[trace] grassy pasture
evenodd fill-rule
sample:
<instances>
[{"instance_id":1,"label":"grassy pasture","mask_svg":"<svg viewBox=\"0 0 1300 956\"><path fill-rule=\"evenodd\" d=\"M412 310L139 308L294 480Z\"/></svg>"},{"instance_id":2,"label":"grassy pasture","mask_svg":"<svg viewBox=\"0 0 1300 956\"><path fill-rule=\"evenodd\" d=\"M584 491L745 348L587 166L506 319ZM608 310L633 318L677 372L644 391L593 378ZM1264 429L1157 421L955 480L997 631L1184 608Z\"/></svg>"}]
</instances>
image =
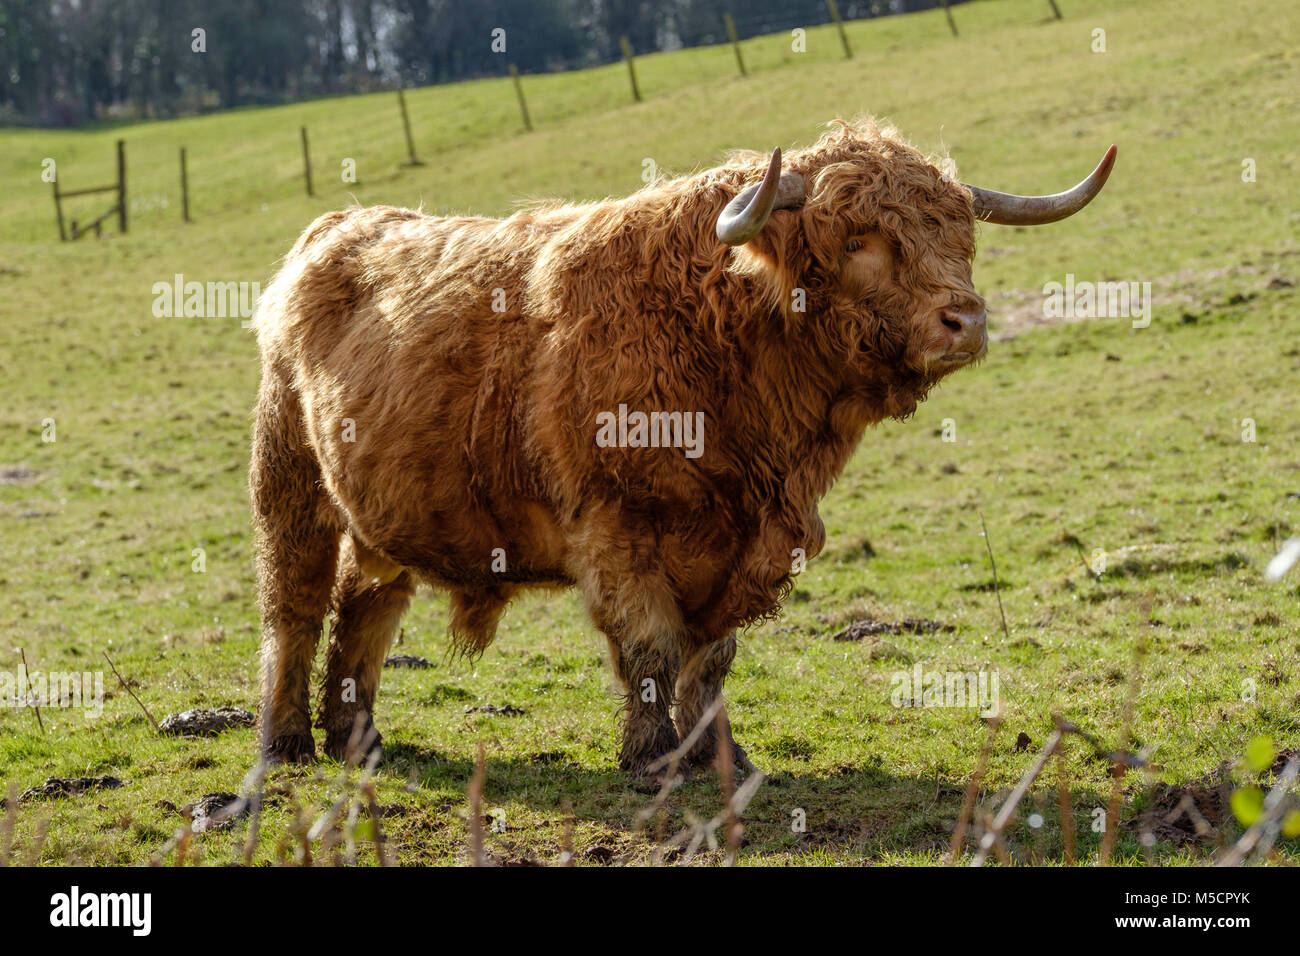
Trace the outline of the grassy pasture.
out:
<instances>
[{"instance_id":1,"label":"grassy pasture","mask_svg":"<svg viewBox=\"0 0 1300 956\"><path fill-rule=\"evenodd\" d=\"M979 806L992 809L1028 766L1059 711L1116 748L1135 650L1144 646L1133 731L1152 768L1127 780L1123 815L1139 817L1153 782L1186 786L1237 760L1253 737L1300 745L1300 579L1265 585L1260 572L1282 539L1300 533L1300 293L1300 10L1264 0L1058 0L1067 19L1053 22L1045 2L990 0L953 9L962 37L953 40L940 12L848 24L856 56L844 61L833 28L810 29L804 55L778 35L745 42L746 80L727 46L640 58L643 104L631 105L623 66L525 79L536 132L523 134L508 79L415 90L407 94L422 167L407 168L395 98L389 93L78 132L0 129L0 468L0 525L0 669L16 669L20 647L33 671L105 670L105 650L155 717L193 707L255 706L257 641L245 476L256 367L254 342L236 319L155 318L152 284L173 279L265 282L299 231L317 213L357 200L502 215L529 196L593 198L637 189L646 158L670 173L708 166L727 148L811 142L825 119L867 113L892 119L920 147L953 156L963 177L994 188L1047 192L1077 181L1114 141L1120 161L1104 196L1074 220L1033 230L984 226L977 272L999 340L982 366L955 376L908 422L874 428L822 508L829 545L802 577L781 619L745 633L728 694L737 737L769 777L748 809L742 864L935 863L943 851L987 731L973 709L893 708L890 674L919 662L928 670L998 672L1004 714ZM632 825L652 797L616 771L617 708L603 644L571 594L535 594L510 606L495 645L476 663L445 658L446 601L426 592L416 599L395 652L430 657L432 669L386 671L377 714L387 753L376 784L391 855L404 864L463 861L468 831L466 793L479 740L487 745L484 808L505 814L486 846L499 861L557 860L568 826L579 861L645 860L655 840ZM200 740L162 739L110 673L102 717L66 710L0 708L0 784L28 788L51 776L115 775L122 788L19 805L14 855L40 863L139 864L159 852L183 820L171 808L238 787L255 751L251 729ZM61 245L40 161L54 157L65 189L108 182L115 138L128 140L131 233ZM1120 318L1035 326L1044 282L1077 279L1151 282L1156 307L1147 329ZM338 766L277 770L257 860L275 861L300 805L315 812L337 793ZM1054 780L1033 789L1009 835L1017 860L1061 860ZM1082 860L1096 858L1092 812L1109 798L1108 766L1072 745L1066 766ZM831 635L862 617L939 619L954 630L838 643ZM1117 852L1123 862L1204 862L1212 847L1161 841L1148 848L1122 828ZM661 827L716 812L718 783L700 779L673 794ZM205 862L237 860L245 827L195 840ZM193 225L180 224L175 151L189 148ZM311 127L317 197L303 195L297 127ZM996 556L1009 632L1004 636L980 525L982 509ZM523 708L517 717L468 711L481 703ZM92 198L69 201L83 220L101 206ZM1106 555L1100 577L1085 569L1081 555ZM356 159L358 183L340 180L342 159ZM1092 52L1094 29L1105 30L1106 53Z\"/></svg>"}]
</instances>

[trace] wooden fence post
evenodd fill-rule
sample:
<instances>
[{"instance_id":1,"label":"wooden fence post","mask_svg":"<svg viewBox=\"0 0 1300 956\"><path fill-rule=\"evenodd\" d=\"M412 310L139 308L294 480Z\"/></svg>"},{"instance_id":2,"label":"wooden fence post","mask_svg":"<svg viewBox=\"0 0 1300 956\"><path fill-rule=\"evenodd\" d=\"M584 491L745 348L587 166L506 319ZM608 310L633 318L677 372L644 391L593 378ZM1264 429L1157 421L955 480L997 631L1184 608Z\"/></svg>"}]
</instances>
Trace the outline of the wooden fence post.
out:
<instances>
[{"instance_id":1,"label":"wooden fence post","mask_svg":"<svg viewBox=\"0 0 1300 956\"><path fill-rule=\"evenodd\" d=\"M126 234L128 226L126 199L127 194L126 183L125 141L120 139L116 142L117 152L118 186L117 190L119 227L121 233Z\"/></svg>"},{"instance_id":2,"label":"wooden fence post","mask_svg":"<svg viewBox=\"0 0 1300 956\"><path fill-rule=\"evenodd\" d=\"M942 5L951 31L954 37L958 36L958 30L949 5L948 0L941 0Z\"/></svg>"},{"instance_id":3,"label":"wooden fence post","mask_svg":"<svg viewBox=\"0 0 1300 956\"><path fill-rule=\"evenodd\" d=\"M641 102L642 100L637 81L630 42L626 36L620 36L620 45L628 67L630 81L634 98L636 102Z\"/></svg>"},{"instance_id":4,"label":"wooden fence post","mask_svg":"<svg viewBox=\"0 0 1300 956\"><path fill-rule=\"evenodd\" d=\"M311 174L311 165L309 152L308 131L306 125L300 128L302 150L303 156L306 191L308 196L314 196Z\"/></svg>"},{"instance_id":5,"label":"wooden fence post","mask_svg":"<svg viewBox=\"0 0 1300 956\"><path fill-rule=\"evenodd\" d=\"M408 149L408 160L405 166L421 166L424 164L418 159L415 149L409 117L403 89L399 86L397 90L405 137Z\"/></svg>"},{"instance_id":6,"label":"wooden fence post","mask_svg":"<svg viewBox=\"0 0 1300 956\"><path fill-rule=\"evenodd\" d=\"M723 13L725 24L731 43L733 47L740 72L742 76L747 76L747 71L744 62L733 17L728 11Z\"/></svg>"},{"instance_id":7,"label":"wooden fence post","mask_svg":"<svg viewBox=\"0 0 1300 956\"><path fill-rule=\"evenodd\" d=\"M55 180L52 182L53 188L53 192L60 237L61 241L67 241L67 237L65 227L57 178L57 166L56 168Z\"/></svg>"},{"instance_id":8,"label":"wooden fence post","mask_svg":"<svg viewBox=\"0 0 1300 956\"><path fill-rule=\"evenodd\" d=\"M518 68L513 64L509 64L509 70L517 97L525 129L530 132L533 129L524 94Z\"/></svg>"},{"instance_id":9,"label":"wooden fence post","mask_svg":"<svg viewBox=\"0 0 1300 956\"><path fill-rule=\"evenodd\" d=\"M836 0L826 0L827 6L833 20L837 27L844 50L846 58L852 58L852 52L838 7Z\"/></svg>"},{"instance_id":10,"label":"wooden fence post","mask_svg":"<svg viewBox=\"0 0 1300 956\"><path fill-rule=\"evenodd\" d=\"M183 222L191 222L189 208L187 166L187 155L186 148L182 146L179 151L180 171L180 179Z\"/></svg>"}]
</instances>

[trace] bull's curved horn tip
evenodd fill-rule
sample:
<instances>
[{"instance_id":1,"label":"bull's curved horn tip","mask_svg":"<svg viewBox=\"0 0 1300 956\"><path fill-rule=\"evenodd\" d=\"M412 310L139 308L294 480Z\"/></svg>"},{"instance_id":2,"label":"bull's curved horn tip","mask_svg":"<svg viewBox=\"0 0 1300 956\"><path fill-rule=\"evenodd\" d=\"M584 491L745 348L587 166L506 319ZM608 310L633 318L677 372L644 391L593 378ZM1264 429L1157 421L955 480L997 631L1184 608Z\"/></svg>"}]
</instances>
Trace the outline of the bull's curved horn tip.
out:
<instances>
[{"instance_id":1,"label":"bull's curved horn tip","mask_svg":"<svg viewBox=\"0 0 1300 956\"><path fill-rule=\"evenodd\" d=\"M1101 161L1093 172L1092 177L1100 178L1102 185L1109 175L1117 157L1117 145L1112 143Z\"/></svg>"},{"instance_id":2,"label":"bull's curved horn tip","mask_svg":"<svg viewBox=\"0 0 1300 956\"><path fill-rule=\"evenodd\" d=\"M964 183L971 192L977 218L990 223L1012 225L1034 225L1054 222L1074 214L1090 203L1103 188L1113 167L1117 154L1117 146L1112 144L1097 167L1083 180L1069 190L1048 196L1024 196L1002 193Z\"/></svg>"}]
</instances>

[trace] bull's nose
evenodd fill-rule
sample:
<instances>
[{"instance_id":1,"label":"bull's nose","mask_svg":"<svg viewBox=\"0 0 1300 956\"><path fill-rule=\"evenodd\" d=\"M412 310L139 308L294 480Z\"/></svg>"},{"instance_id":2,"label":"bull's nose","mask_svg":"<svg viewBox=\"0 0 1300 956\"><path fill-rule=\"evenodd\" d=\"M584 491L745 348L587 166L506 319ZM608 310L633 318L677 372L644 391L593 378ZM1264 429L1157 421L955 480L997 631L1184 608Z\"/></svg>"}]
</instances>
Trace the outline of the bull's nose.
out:
<instances>
[{"instance_id":1,"label":"bull's nose","mask_svg":"<svg viewBox=\"0 0 1300 956\"><path fill-rule=\"evenodd\" d=\"M984 310L967 312L950 310L943 313L941 320L946 329L951 333L951 343L948 351L954 358L963 357L968 359L980 357L987 347L986 319L988 314Z\"/></svg>"}]
</instances>

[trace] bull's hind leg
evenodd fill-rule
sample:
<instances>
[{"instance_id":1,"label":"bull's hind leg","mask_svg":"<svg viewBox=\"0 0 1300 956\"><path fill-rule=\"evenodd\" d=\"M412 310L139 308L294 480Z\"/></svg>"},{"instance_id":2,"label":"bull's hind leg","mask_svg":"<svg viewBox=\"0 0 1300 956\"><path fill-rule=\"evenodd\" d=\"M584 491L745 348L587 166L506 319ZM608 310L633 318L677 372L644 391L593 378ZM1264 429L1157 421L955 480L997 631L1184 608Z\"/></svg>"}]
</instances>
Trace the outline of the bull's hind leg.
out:
<instances>
[{"instance_id":1,"label":"bull's hind leg","mask_svg":"<svg viewBox=\"0 0 1300 956\"><path fill-rule=\"evenodd\" d=\"M735 633L731 633L723 640L706 644L689 655L679 675L676 691L677 699L675 719L679 735L684 741L707 716L715 701L721 699L724 683L736 653ZM741 770L752 771L754 767L743 750L732 737L729 719L723 709L708 720L686 758L689 764L699 766L715 761L719 738L719 724L730 744L733 763Z\"/></svg>"},{"instance_id":2,"label":"bull's hind leg","mask_svg":"<svg viewBox=\"0 0 1300 956\"><path fill-rule=\"evenodd\" d=\"M361 547L350 536L345 536L333 596L329 646L317 725L326 731L324 749L327 755L341 760L350 757L357 760L381 746L380 736L374 725L373 712L384 659L403 613L408 607L416 585L412 574ZM349 755L349 747L358 749Z\"/></svg>"},{"instance_id":3,"label":"bull's hind leg","mask_svg":"<svg viewBox=\"0 0 1300 956\"><path fill-rule=\"evenodd\" d=\"M309 712L309 683L311 668L334 577L339 535L336 513L320 487L320 470L302 440L298 400L269 367L264 372L254 433L250 480L262 625L262 752L272 761L307 761L315 756Z\"/></svg>"}]
</instances>

